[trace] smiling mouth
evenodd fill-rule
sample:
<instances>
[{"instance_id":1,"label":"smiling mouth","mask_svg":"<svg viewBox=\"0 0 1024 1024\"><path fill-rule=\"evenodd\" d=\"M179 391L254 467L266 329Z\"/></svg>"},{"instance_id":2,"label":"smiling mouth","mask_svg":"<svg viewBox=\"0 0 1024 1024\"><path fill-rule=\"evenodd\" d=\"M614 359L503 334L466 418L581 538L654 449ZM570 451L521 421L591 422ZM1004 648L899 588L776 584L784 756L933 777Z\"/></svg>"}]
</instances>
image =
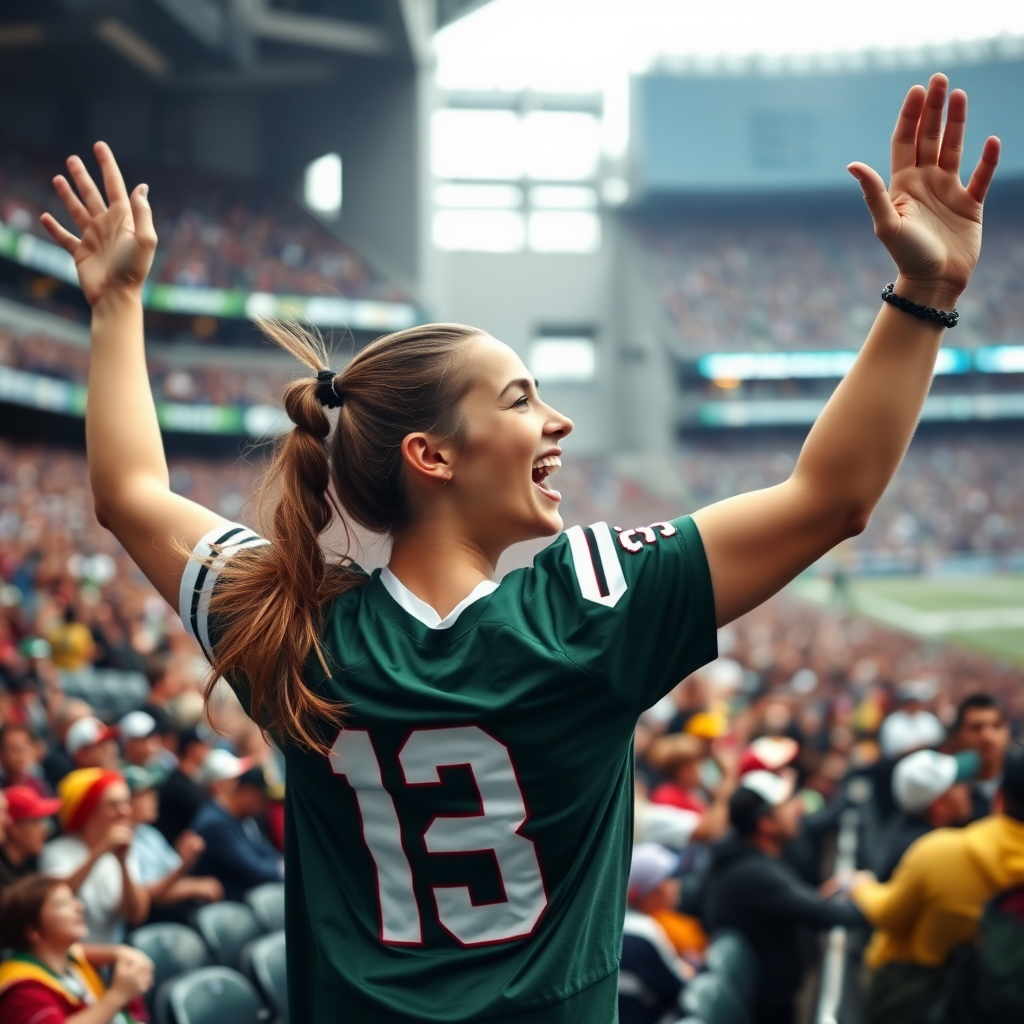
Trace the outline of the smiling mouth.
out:
<instances>
[{"instance_id":1,"label":"smiling mouth","mask_svg":"<svg viewBox=\"0 0 1024 1024\"><path fill-rule=\"evenodd\" d=\"M538 459L534 463L532 469L532 476L533 482L543 495L553 501L561 501L561 494L547 485L547 478L557 469L561 467L560 457L552 455Z\"/></svg>"}]
</instances>

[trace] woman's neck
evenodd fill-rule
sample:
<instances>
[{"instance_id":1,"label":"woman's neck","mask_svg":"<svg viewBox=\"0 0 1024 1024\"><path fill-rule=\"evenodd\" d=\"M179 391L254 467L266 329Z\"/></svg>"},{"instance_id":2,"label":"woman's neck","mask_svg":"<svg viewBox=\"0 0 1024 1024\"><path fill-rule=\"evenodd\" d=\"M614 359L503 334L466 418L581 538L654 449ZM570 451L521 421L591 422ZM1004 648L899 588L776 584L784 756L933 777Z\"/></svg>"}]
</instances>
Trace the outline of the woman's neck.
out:
<instances>
[{"instance_id":1,"label":"woman's neck","mask_svg":"<svg viewBox=\"0 0 1024 1024\"><path fill-rule=\"evenodd\" d=\"M37 960L48 968L56 975L62 976L66 973L68 966L68 946L62 945L55 945L51 943L41 942L36 945L30 950L30 954Z\"/></svg>"},{"instance_id":2,"label":"woman's neck","mask_svg":"<svg viewBox=\"0 0 1024 1024\"><path fill-rule=\"evenodd\" d=\"M482 582L492 578L496 564L480 546L436 524L429 526L423 524L398 536L394 540L388 566L405 587L444 618Z\"/></svg>"}]
</instances>

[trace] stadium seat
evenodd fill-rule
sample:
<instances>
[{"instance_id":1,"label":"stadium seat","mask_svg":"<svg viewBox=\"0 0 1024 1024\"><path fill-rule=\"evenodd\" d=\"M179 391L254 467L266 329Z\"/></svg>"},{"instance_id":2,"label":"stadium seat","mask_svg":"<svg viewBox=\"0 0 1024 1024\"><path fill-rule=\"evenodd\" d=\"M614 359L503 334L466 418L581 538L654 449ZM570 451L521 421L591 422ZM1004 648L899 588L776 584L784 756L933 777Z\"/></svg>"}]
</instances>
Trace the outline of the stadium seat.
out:
<instances>
[{"instance_id":1,"label":"stadium seat","mask_svg":"<svg viewBox=\"0 0 1024 1024\"><path fill-rule=\"evenodd\" d=\"M155 1024L261 1024L268 1019L269 1013L261 1001L252 983L236 971L222 966L211 966L195 970L170 981L161 988L156 1001Z\"/></svg>"},{"instance_id":2,"label":"stadium seat","mask_svg":"<svg viewBox=\"0 0 1024 1024\"><path fill-rule=\"evenodd\" d=\"M698 1018L704 1024L749 1024L749 1017L739 996L721 977L712 973L706 973L697 976L687 987L683 996L683 1007L690 1016Z\"/></svg>"},{"instance_id":3,"label":"stadium seat","mask_svg":"<svg viewBox=\"0 0 1024 1024\"><path fill-rule=\"evenodd\" d=\"M262 997L280 1024L287 1024L288 1018L286 963L286 944L284 931L276 931L250 942L242 955L246 974L254 982Z\"/></svg>"},{"instance_id":4,"label":"stadium seat","mask_svg":"<svg viewBox=\"0 0 1024 1024\"><path fill-rule=\"evenodd\" d=\"M129 936L129 944L147 954L154 963L154 983L149 995L150 1004L155 991L167 981L188 971L207 966L210 961L210 952L200 935L193 929L178 923L156 923L140 927Z\"/></svg>"},{"instance_id":5,"label":"stadium seat","mask_svg":"<svg viewBox=\"0 0 1024 1024\"><path fill-rule=\"evenodd\" d=\"M209 947L216 962L227 967L238 968L242 951L246 944L262 933L251 908L244 904L227 901L203 906L196 913L196 924L198 931Z\"/></svg>"},{"instance_id":6,"label":"stadium seat","mask_svg":"<svg viewBox=\"0 0 1024 1024\"><path fill-rule=\"evenodd\" d=\"M253 911L257 921L263 931L268 933L278 931L284 928L284 884L279 882L270 882L251 889L245 896L245 901Z\"/></svg>"},{"instance_id":7,"label":"stadium seat","mask_svg":"<svg viewBox=\"0 0 1024 1024\"><path fill-rule=\"evenodd\" d=\"M705 962L708 970L720 978L748 1005L752 1000L756 983L757 965L756 958L747 940L739 932L728 930L717 934L707 950Z\"/></svg>"}]
</instances>

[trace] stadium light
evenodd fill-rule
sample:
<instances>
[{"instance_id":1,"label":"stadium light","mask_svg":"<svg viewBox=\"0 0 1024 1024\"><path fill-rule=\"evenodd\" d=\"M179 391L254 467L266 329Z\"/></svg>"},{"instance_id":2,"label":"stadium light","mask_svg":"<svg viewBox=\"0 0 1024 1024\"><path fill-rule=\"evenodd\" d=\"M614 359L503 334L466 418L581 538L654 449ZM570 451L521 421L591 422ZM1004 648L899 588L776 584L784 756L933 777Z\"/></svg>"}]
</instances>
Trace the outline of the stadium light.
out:
<instances>
[{"instance_id":1,"label":"stadium light","mask_svg":"<svg viewBox=\"0 0 1024 1024\"><path fill-rule=\"evenodd\" d=\"M337 153L328 153L311 162L305 170L304 194L305 204L311 209L330 217L337 217L340 213L342 205L342 159Z\"/></svg>"},{"instance_id":2,"label":"stadium light","mask_svg":"<svg viewBox=\"0 0 1024 1024\"><path fill-rule=\"evenodd\" d=\"M593 338L584 336L570 337L549 337L535 339L529 347L528 362L531 372L541 384L556 383L584 383L596 378L597 366L596 346Z\"/></svg>"}]
</instances>

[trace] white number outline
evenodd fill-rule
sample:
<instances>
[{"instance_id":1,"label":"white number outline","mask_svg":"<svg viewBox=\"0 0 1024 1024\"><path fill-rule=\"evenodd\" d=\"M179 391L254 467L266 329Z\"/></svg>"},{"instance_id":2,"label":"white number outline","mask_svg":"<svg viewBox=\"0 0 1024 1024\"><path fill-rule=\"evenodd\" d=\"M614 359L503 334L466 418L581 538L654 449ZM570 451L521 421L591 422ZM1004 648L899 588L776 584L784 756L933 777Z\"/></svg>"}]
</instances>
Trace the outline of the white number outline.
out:
<instances>
[{"instance_id":1,"label":"white number outline","mask_svg":"<svg viewBox=\"0 0 1024 1024\"><path fill-rule=\"evenodd\" d=\"M420 836L427 856L449 856L467 853L491 853L505 900L476 904L468 885L431 885L437 923L456 943L465 948L502 944L527 938L534 933L549 907L548 888L534 841L521 832L532 817L508 746L477 725L412 729L400 745L397 759L407 786L443 785L438 768L459 766L468 770L478 797L478 814L434 815ZM464 941L445 921L438 890L462 892L470 908L501 907L512 903L497 846L472 849L431 850L428 835L436 823L464 818L481 820L492 817L492 824L508 824L506 816L488 815L480 781L472 762L459 755L440 760L429 757L434 777L412 783L402 756L418 734L460 732L474 729L502 750L511 773L511 783L519 799L521 818L508 834L526 843L538 877L527 885L540 884L540 906L531 910L532 924L524 931L476 941ZM392 795L384 786L380 762L368 730L342 729L335 738L328 759L332 774L342 778L353 792L364 842L375 872L378 918L378 938L386 946L423 947L422 919L402 829ZM348 747L348 757L356 759L346 772L343 763L343 747ZM518 847L520 860L525 848Z\"/></svg>"}]
</instances>

